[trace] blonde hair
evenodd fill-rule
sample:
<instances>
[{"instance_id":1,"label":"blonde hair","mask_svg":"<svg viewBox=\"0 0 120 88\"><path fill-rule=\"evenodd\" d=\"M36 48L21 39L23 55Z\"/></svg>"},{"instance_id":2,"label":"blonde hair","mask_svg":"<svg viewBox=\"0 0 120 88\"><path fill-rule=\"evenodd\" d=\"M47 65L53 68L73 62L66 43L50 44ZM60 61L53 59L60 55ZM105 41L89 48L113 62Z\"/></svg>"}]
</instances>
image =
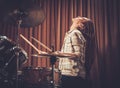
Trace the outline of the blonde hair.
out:
<instances>
[{"instance_id":1,"label":"blonde hair","mask_svg":"<svg viewBox=\"0 0 120 88\"><path fill-rule=\"evenodd\" d=\"M81 17L79 16L77 17L72 19L73 23L75 21L77 21L77 28L80 29L84 29L84 23L89 22L87 21L91 21L91 20L85 17Z\"/></svg>"},{"instance_id":2,"label":"blonde hair","mask_svg":"<svg viewBox=\"0 0 120 88\"><path fill-rule=\"evenodd\" d=\"M82 17L78 16L78 17L72 19L73 23L75 22L75 27L74 25L70 27L72 28L70 29L74 29L77 28L78 29L84 34L91 37L94 35L94 26L92 20L88 18L84 17Z\"/></svg>"}]
</instances>

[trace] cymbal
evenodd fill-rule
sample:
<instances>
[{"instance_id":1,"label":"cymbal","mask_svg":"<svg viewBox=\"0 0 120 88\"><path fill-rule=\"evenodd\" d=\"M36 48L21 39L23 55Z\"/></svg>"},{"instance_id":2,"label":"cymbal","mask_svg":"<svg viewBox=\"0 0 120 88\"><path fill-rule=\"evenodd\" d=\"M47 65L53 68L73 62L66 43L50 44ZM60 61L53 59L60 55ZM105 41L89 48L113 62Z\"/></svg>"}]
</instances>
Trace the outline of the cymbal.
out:
<instances>
[{"instance_id":1,"label":"cymbal","mask_svg":"<svg viewBox=\"0 0 120 88\"><path fill-rule=\"evenodd\" d=\"M33 27L38 25L42 23L45 17L44 13L42 9L38 7L34 7L34 8L26 10L16 9L11 12L9 12L5 17L4 15L3 21L4 23L11 24L16 24L18 20L22 20L20 27Z\"/></svg>"},{"instance_id":2,"label":"cymbal","mask_svg":"<svg viewBox=\"0 0 120 88\"><path fill-rule=\"evenodd\" d=\"M75 55L71 53L58 53L52 52L54 53L44 53L38 54L34 54L31 56L38 57L50 57L63 58L71 58L75 57Z\"/></svg>"},{"instance_id":3,"label":"cymbal","mask_svg":"<svg viewBox=\"0 0 120 88\"><path fill-rule=\"evenodd\" d=\"M38 25L42 23L45 18L45 16L44 11L40 8L33 8L28 11L28 16L24 17L22 22L21 27L33 27Z\"/></svg>"},{"instance_id":4,"label":"cymbal","mask_svg":"<svg viewBox=\"0 0 120 88\"><path fill-rule=\"evenodd\" d=\"M38 25L42 23L45 18L45 14L41 6L40 6L33 4L33 0L26 0L28 1L24 0L20 0L19 2L14 2L14 3L11 1L7 1L1 2L4 4L0 6L1 7L0 10L1 12L0 17L0 21L6 24L16 25L17 27L18 20L22 20L20 27L33 27ZM6 4L8 3L11 5ZM16 0L12 0L14 1Z\"/></svg>"}]
</instances>

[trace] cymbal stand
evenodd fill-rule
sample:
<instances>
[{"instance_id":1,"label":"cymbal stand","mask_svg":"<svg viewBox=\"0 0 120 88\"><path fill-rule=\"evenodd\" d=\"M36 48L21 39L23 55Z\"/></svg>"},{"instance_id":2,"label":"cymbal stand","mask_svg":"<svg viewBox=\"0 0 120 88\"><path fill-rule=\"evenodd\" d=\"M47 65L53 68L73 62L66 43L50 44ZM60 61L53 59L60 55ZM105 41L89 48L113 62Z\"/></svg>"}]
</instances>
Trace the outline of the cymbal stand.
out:
<instances>
[{"instance_id":1,"label":"cymbal stand","mask_svg":"<svg viewBox=\"0 0 120 88\"><path fill-rule=\"evenodd\" d=\"M19 50L18 50L15 52L16 58L16 88L18 88L18 82L19 78L18 77L19 65ZM19 38L20 30L20 26L22 22L21 18L19 19L18 20L18 24L17 22L18 27L17 34L17 50L19 48L20 44L19 46Z\"/></svg>"},{"instance_id":2,"label":"cymbal stand","mask_svg":"<svg viewBox=\"0 0 120 88\"><path fill-rule=\"evenodd\" d=\"M16 42L17 49L15 53L16 57L16 88L20 87L17 85L19 85L18 80L19 82L19 73L18 75L19 71L19 49L20 45L19 44L19 40L20 28L22 21L21 17L22 19L21 15L17 14L19 15L17 22L17 33L16 37L17 35L16 39L17 37Z\"/></svg>"},{"instance_id":3,"label":"cymbal stand","mask_svg":"<svg viewBox=\"0 0 120 88\"><path fill-rule=\"evenodd\" d=\"M17 49L15 53L16 57L16 88L18 88L18 81L19 77L18 79L19 67L19 46L20 48L19 43L19 39L20 35L19 37L20 33L20 30L22 22L22 19L28 15L28 14L20 9L15 9L17 10L14 10L11 14L16 17L17 27L17 32L16 39L17 37L16 42L17 46L16 44L17 48Z\"/></svg>"},{"instance_id":4,"label":"cymbal stand","mask_svg":"<svg viewBox=\"0 0 120 88\"><path fill-rule=\"evenodd\" d=\"M51 85L51 88L55 88L54 75L54 71L55 63L57 59L56 56L51 56L50 58L50 62L52 66L52 80L50 81ZM52 46L52 52L54 52L54 46Z\"/></svg>"}]
</instances>

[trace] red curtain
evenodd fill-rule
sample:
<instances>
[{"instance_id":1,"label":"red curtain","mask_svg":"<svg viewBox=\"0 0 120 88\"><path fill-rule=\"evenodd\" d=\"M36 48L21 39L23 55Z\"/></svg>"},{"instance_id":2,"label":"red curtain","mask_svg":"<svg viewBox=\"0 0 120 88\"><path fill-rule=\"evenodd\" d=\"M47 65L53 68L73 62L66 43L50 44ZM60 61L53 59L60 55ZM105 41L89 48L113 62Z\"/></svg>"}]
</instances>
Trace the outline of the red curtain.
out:
<instances>
[{"instance_id":1,"label":"red curtain","mask_svg":"<svg viewBox=\"0 0 120 88\"><path fill-rule=\"evenodd\" d=\"M45 18L43 22L37 26L28 28L29 27L21 27L20 29L20 33L34 45L39 49L43 51L48 51L36 42L35 41L31 39L31 36L35 38L44 44L48 47L51 48L51 46L54 46L54 50L56 51L61 49L61 44L62 46L64 36L66 31L68 31L71 24L71 20L73 17L80 16L84 16L90 18L94 22L96 38L96 46L97 44L96 52L96 56L92 66L91 73L91 81L93 84L93 88L114 88L119 85L118 80L120 80L119 78L120 70L119 60L120 56L119 52L120 46L119 48L120 42L119 38L120 32L120 8L120 4L119 0L34 0L34 4L40 6L43 10L45 14ZM25 66L42 67L51 67L49 58L47 58L33 57L32 54L37 54L36 50L32 47L24 40L20 37L19 38L19 43L21 47L23 47L28 54L28 58L29 57ZM11 39L11 40L16 42L17 33L18 29L16 26L3 23L1 23L0 26L0 35L4 35ZM57 67L58 61L57 63L56 61L56 69Z\"/></svg>"}]
</instances>

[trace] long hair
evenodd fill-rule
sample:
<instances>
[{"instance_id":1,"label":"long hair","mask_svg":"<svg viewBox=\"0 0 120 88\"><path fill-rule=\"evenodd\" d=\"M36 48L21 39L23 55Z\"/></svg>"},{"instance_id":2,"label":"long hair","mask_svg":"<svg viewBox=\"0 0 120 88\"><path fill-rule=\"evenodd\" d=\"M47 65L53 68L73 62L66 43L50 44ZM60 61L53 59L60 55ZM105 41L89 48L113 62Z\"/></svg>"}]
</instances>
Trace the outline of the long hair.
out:
<instances>
[{"instance_id":1,"label":"long hair","mask_svg":"<svg viewBox=\"0 0 120 88\"><path fill-rule=\"evenodd\" d=\"M95 56L95 38L94 25L92 21L91 20L87 20L83 22L83 26L84 25L82 30L80 30L83 35L85 38L87 42L86 45L86 50L85 57L86 63L85 61L86 73L86 78L88 79L90 74L90 70L94 60Z\"/></svg>"},{"instance_id":2,"label":"long hair","mask_svg":"<svg viewBox=\"0 0 120 88\"><path fill-rule=\"evenodd\" d=\"M86 63L85 61L86 73L86 79L89 79L90 73L91 68L94 61L95 55L95 47L96 49L95 40L95 34L94 25L91 19L85 17L81 17L79 16L77 17L72 19L73 22L75 22L75 27L73 24L71 28L75 28L79 29L79 30L83 35L86 40L86 48L85 55L85 59Z\"/></svg>"}]
</instances>

